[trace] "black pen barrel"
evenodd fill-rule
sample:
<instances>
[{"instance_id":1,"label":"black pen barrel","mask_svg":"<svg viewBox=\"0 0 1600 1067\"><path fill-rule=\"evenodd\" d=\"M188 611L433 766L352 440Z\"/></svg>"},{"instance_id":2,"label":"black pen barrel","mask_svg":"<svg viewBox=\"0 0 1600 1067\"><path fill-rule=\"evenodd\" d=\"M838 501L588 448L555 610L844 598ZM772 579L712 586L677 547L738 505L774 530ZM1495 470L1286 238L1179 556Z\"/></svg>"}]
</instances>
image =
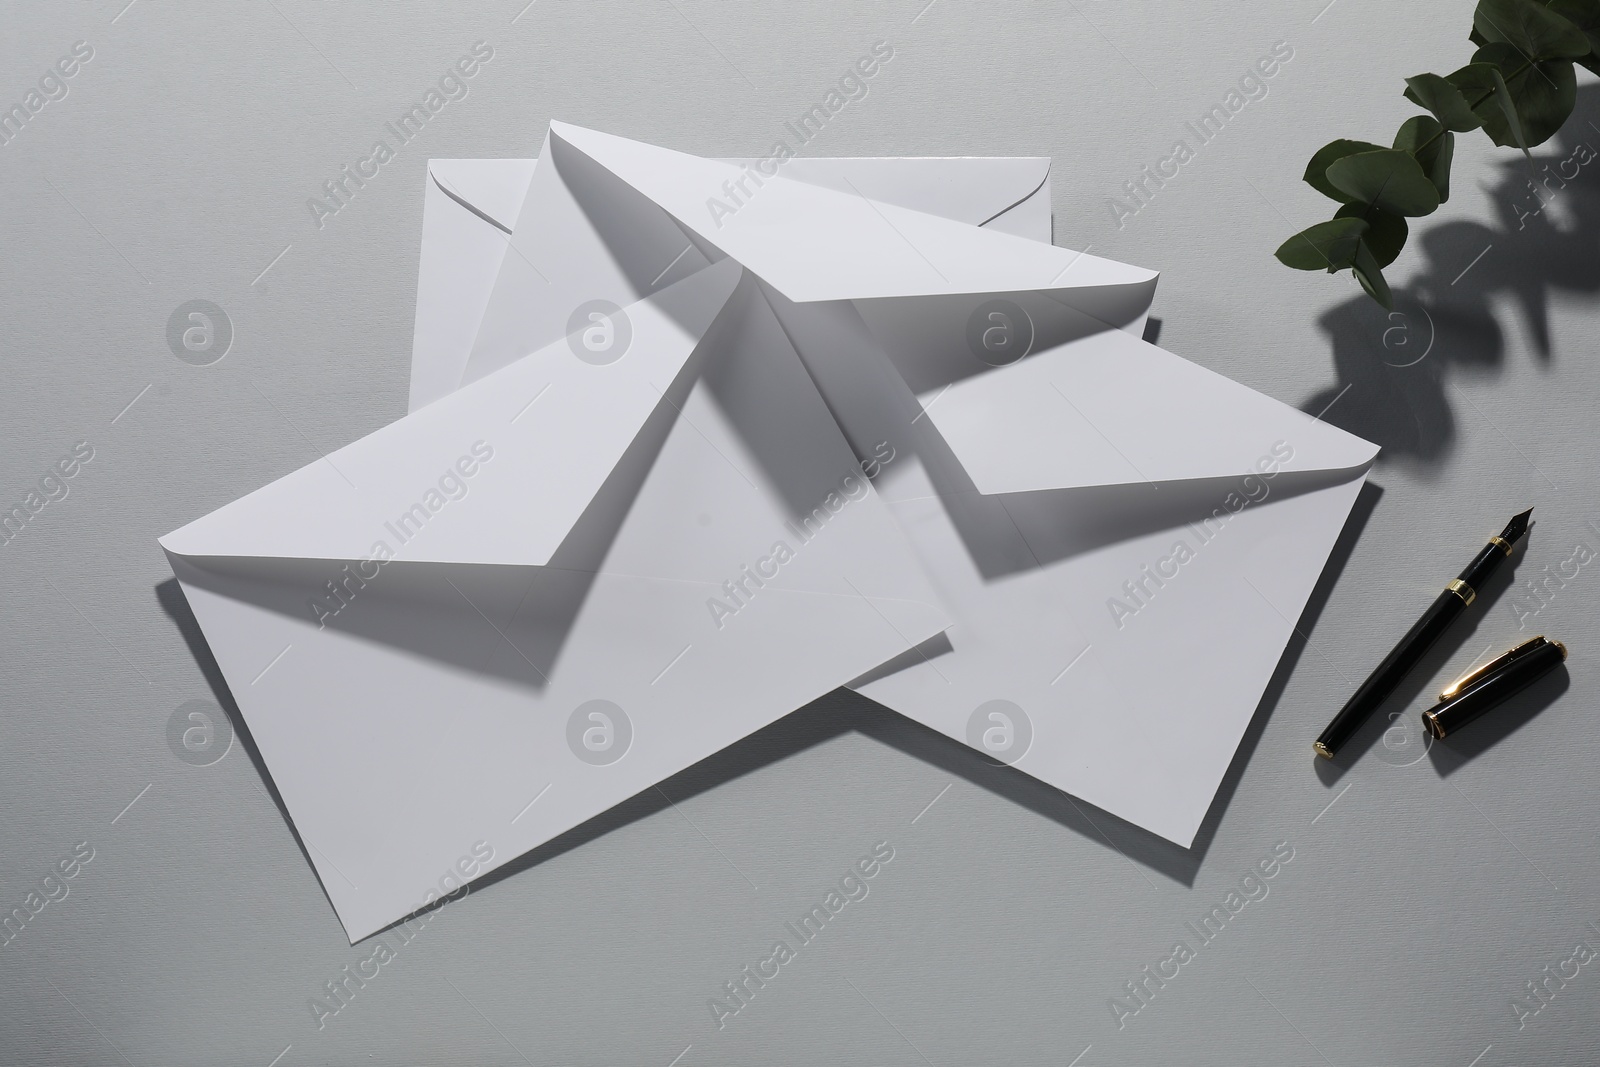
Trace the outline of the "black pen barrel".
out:
<instances>
[{"instance_id":1,"label":"black pen barrel","mask_svg":"<svg viewBox=\"0 0 1600 1067\"><path fill-rule=\"evenodd\" d=\"M1470 597L1447 587L1358 689L1319 737L1314 747L1321 755L1331 758L1356 732L1366 720L1396 689L1404 677L1436 642L1450 624L1466 607Z\"/></svg>"},{"instance_id":2,"label":"black pen barrel","mask_svg":"<svg viewBox=\"0 0 1600 1067\"><path fill-rule=\"evenodd\" d=\"M1498 543L1492 542L1487 544L1459 576L1458 580L1463 582L1474 591L1484 588L1495 571L1505 562L1510 554Z\"/></svg>"}]
</instances>

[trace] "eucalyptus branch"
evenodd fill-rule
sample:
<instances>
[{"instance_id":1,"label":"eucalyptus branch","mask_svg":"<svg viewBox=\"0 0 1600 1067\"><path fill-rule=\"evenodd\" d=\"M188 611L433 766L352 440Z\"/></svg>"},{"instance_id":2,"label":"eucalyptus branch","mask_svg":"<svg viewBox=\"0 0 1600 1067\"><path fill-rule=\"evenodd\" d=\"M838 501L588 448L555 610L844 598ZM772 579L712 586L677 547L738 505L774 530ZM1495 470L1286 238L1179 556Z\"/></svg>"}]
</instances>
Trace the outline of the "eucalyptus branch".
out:
<instances>
[{"instance_id":1,"label":"eucalyptus branch","mask_svg":"<svg viewBox=\"0 0 1600 1067\"><path fill-rule=\"evenodd\" d=\"M1405 120L1388 148L1366 142L1340 139L1323 146L1308 163L1303 180L1340 205L1333 218L1292 235L1275 253L1280 262L1294 269L1338 271L1350 268L1366 292L1386 308L1393 308L1392 294L1381 270L1397 258L1409 235L1408 218L1429 215L1448 199L1455 134L1481 128L1496 145L1528 151L1557 133L1576 104L1575 62L1600 75L1600 0L1479 0L1469 38L1478 48L1467 65L1449 75L1423 74L1406 79L1405 97L1429 113Z\"/></svg>"}]
</instances>

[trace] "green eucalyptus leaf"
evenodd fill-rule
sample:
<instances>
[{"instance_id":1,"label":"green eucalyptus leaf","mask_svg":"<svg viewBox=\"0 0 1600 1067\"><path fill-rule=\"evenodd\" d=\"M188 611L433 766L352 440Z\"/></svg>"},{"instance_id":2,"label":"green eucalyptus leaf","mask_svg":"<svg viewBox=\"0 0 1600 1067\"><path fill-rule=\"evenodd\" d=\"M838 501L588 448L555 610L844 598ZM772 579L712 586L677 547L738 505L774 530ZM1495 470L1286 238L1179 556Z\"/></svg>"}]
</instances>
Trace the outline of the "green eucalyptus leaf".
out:
<instances>
[{"instance_id":1,"label":"green eucalyptus leaf","mask_svg":"<svg viewBox=\"0 0 1600 1067\"><path fill-rule=\"evenodd\" d=\"M1381 150L1382 146L1361 141L1341 139L1328 143L1314 155L1308 164L1303 177L1305 181L1324 195L1342 203L1353 202L1352 198L1329 183L1326 177L1326 172L1330 164L1346 156L1362 152Z\"/></svg>"},{"instance_id":2,"label":"green eucalyptus leaf","mask_svg":"<svg viewBox=\"0 0 1600 1067\"><path fill-rule=\"evenodd\" d=\"M1447 80L1459 88L1483 124L1484 130L1497 145L1508 147L1519 147L1527 151L1516 109L1498 67L1492 62L1474 62L1447 76Z\"/></svg>"},{"instance_id":3,"label":"green eucalyptus leaf","mask_svg":"<svg viewBox=\"0 0 1600 1067\"><path fill-rule=\"evenodd\" d=\"M1452 160L1455 134L1442 128L1437 120L1424 116L1415 116L1402 125L1395 138L1393 148L1410 153L1417 161L1437 191L1441 203L1449 199L1449 173Z\"/></svg>"},{"instance_id":4,"label":"green eucalyptus leaf","mask_svg":"<svg viewBox=\"0 0 1600 1067\"><path fill-rule=\"evenodd\" d=\"M1590 50L1590 43L1581 30L1562 15L1532 0L1480 0L1474 15L1474 28L1488 43L1503 42L1515 48L1526 60L1573 59L1586 55Z\"/></svg>"},{"instance_id":5,"label":"green eucalyptus leaf","mask_svg":"<svg viewBox=\"0 0 1600 1067\"><path fill-rule=\"evenodd\" d=\"M1525 130L1508 87L1500 70L1496 69L1491 73L1494 87L1494 100L1499 112L1505 116L1507 130L1511 143L1520 148L1531 164L1531 156Z\"/></svg>"},{"instance_id":6,"label":"green eucalyptus leaf","mask_svg":"<svg viewBox=\"0 0 1600 1067\"><path fill-rule=\"evenodd\" d=\"M1407 241L1409 228L1405 217L1376 208L1359 205L1345 205L1336 214L1334 219L1357 218L1368 223L1368 229L1361 237L1362 241L1371 251L1379 267L1390 265L1397 257Z\"/></svg>"},{"instance_id":7,"label":"green eucalyptus leaf","mask_svg":"<svg viewBox=\"0 0 1600 1067\"><path fill-rule=\"evenodd\" d=\"M1367 222L1359 218L1337 218L1332 220L1316 224L1292 236L1276 250L1275 256L1284 265L1297 270L1328 270L1330 273L1351 266L1354 262L1361 237L1369 228Z\"/></svg>"},{"instance_id":8,"label":"green eucalyptus leaf","mask_svg":"<svg viewBox=\"0 0 1600 1067\"><path fill-rule=\"evenodd\" d=\"M1469 33L1469 39L1475 46L1480 47L1487 43L1487 39L1482 36L1475 27Z\"/></svg>"},{"instance_id":9,"label":"green eucalyptus leaf","mask_svg":"<svg viewBox=\"0 0 1600 1067\"><path fill-rule=\"evenodd\" d=\"M1447 202L1450 194L1450 174L1453 161L1453 155L1456 136L1453 132L1446 131L1438 144L1437 155L1429 162L1424 162L1419 155L1419 163L1424 166L1439 195L1441 203ZM1425 149L1423 155L1427 154Z\"/></svg>"},{"instance_id":10,"label":"green eucalyptus leaf","mask_svg":"<svg viewBox=\"0 0 1600 1067\"><path fill-rule=\"evenodd\" d=\"M1439 193L1416 159L1407 152L1394 149L1380 149L1342 157L1329 165L1326 175L1328 182L1354 202L1373 206L1399 215L1418 216L1430 214L1439 207Z\"/></svg>"},{"instance_id":11,"label":"green eucalyptus leaf","mask_svg":"<svg viewBox=\"0 0 1600 1067\"><path fill-rule=\"evenodd\" d=\"M1473 57L1474 61L1493 64L1502 76L1519 121L1524 141L1519 147L1538 146L1558 132L1572 112L1576 102L1576 78L1571 62L1567 60L1542 61L1531 65L1512 45L1492 42L1480 49ZM1494 135L1487 122L1484 128Z\"/></svg>"},{"instance_id":12,"label":"green eucalyptus leaf","mask_svg":"<svg viewBox=\"0 0 1600 1067\"><path fill-rule=\"evenodd\" d=\"M1436 74L1426 73L1406 79L1407 88L1404 94L1406 98L1431 112L1445 128L1459 132L1466 132L1478 128L1482 123L1459 88L1446 79Z\"/></svg>"},{"instance_id":13,"label":"green eucalyptus leaf","mask_svg":"<svg viewBox=\"0 0 1600 1067\"><path fill-rule=\"evenodd\" d=\"M1353 266L1355 275L1363 288L1369 295L1387 309L1393 311L1393 302L1392 293L1372 252L1364 241L1358 244L1355 260Z\"/></svg>"},{"instance_id":14,"label":"green eucalyptus leaf","mask_svg":"<svg viewBox=\"0 0 1600 1067\"><path fill-rule=\"evenodd\" d=\"M1590 46L1589 53L1575 59L1596 74L1600 74L1600 0L1547 0L1546 7L1566 19L1583 32Z\"/></svg>"}]
</instances>

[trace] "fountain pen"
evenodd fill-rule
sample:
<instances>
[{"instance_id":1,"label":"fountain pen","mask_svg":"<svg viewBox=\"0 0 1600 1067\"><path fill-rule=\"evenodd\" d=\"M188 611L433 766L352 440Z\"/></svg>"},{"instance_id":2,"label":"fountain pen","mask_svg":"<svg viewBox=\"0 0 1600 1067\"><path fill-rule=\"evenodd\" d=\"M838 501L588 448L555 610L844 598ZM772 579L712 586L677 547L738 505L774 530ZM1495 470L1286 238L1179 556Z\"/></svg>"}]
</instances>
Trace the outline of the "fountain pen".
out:
<instances>
[{"instance_id":1,"label":"fountain pen","mask_svg":"<svg viewBox=\"0 0 1600 1067\"><path fill-rule=\"evenodd\" d=\"M1475 599L1476 593L1512 552L1516 543L1528 530L1531 508L1512 518L1501 533L1493 537L1456 579L1451 581L1416 623L1352 696L1312 745L1318 756L1331 759L1370 716L1393 692L1407 673L1416 665L1450 625Z\"/></svg>"}]
</instances>

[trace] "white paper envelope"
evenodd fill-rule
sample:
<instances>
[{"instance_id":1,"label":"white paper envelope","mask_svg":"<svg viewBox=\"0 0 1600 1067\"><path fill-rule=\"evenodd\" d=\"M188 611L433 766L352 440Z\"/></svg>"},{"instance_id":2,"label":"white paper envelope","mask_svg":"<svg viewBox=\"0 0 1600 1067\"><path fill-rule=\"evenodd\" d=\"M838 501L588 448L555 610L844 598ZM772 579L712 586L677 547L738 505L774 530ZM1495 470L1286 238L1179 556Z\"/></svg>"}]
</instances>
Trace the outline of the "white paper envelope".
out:
<instances>
[{"instance_id":1,"label":"white paper envelope","mask_svg":"<svg viewBox=\"0 0 1600 1067\"><path fill-rule=\"evenodd\" d=\"M873 358L887 365L857 309L840 306L833 335L807 336L790 307L779 312L847 432L910 442L911 461L888 471L878 484L956 621L940 638L949 651L923 650L856 683L863 694L1180 845L1191 845L1364 481L1377 447L1117 330L1099 331L1031 356L1013 366L915 396L893 368L864 375Z\"/></svg>"},{"instance_id":2,"label":"white paper envelope","mask_svg":"<svg viewBox=\"0 0 1600 1067\"><path fill-rule=\"evenodd\" d=\"M582 360L567 337L418 409L403 419L161 539L341 921L354 941L404 916L470 874L475 877L556 836L939 632L949 621L758 290L734 262L722 259L626 307L632 343L613 363Z\"/></svg>"}]
</instances>

